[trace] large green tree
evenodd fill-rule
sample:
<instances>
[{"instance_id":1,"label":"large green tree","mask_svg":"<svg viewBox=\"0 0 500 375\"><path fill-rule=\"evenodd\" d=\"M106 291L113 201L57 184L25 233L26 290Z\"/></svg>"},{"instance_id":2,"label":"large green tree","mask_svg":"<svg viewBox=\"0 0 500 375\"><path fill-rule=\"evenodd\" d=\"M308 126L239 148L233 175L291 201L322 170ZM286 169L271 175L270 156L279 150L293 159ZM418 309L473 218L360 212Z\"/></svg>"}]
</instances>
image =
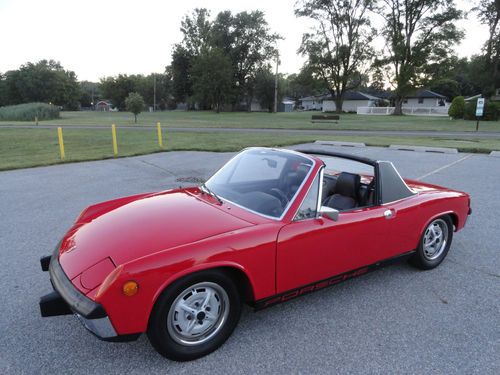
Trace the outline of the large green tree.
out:
<instances>
[{"instance_id":1,"label":"large green tree","mask_svg":"<svg viewBox=\"0 0 500 375\"><path fill-rule=\"evenodd\" d=\"M270 66L264 66L257 70L255 77L255 95L259 102L262 108L266 108L270 114L274 111L275 79L275 73L272 72ZM279 76L278 93L278 103L280 103L285 89L285 84L283 79Z\"/></svg>"},{"instance_id":2,"label":"large green tree","mask_svg":"<svg viewBox=\"0 0 500 375\"><path fill-rule=\"evenodd\" d=\"M480 0L478 6L473 9L478 15L480 22L486 25L489 31L489 35L484 47L485 54L482 62L484 65L484 69L487 73L489 77L483 89L483 94L490 97L500 85L500 0Z\"/></svg>"},{"instance_id":3,"label":"large green tree","mask_svg":"<svg viewBox=\"0 0 500 375\"><path fill-rule=\"evenodd\" d=\"M211 29L211 44L215 47L221 49L230 59L234 70L233 90L234 94L233 99L233 105L239 103L242 99L246 99L248 109L252 99L257 71L262 68L271 60L276 57L276 42L281 38L278 34L271 32L268 24L265 18L265 14L261 11L242 12L233 14L229 11L225 11L219 13L213 23Z\"/></svg>"},{"instance_id":4,"label":"large green tree","mask_svg":"<svg viewBox=\"0 0 500 375\"><path fill-rule=\"evenodd\" d=\"M234 14L229 11L220 12L214 20L210 20L210 13L205 9L196 9L191 13L185 16L181 23L182 41L174 47L171 64L168 68L172 74L173 93L176 101L193 103L191 99L199 100L205 94L195 91L204 85L196 84L194 77L194 69L198 73L197 80L201 71L200 64L214 58L220 58L221 54L230 61L232 74L230 89L224 100L232 102L234 109L244 98L249 105L254 92L255 75L258 69L265 65L275 54L275 43L279 36L271 32L262 11L242 12ZM213 67L206 66L207 72Z\"/></svg>"},{"instance_id":5,"label":"large green tree","mask_svg":"<svg viewBox=\"0 0 500 375\"><path fill-rule=\"evenodd\" d=\"M222 109L224 104L228 102L231 94L233 71L231 62L228 56L223 53L220 49L214 48L202 50L198 56L194 59L192 70L194 95L196 100L200 103L204 103L210 108L214 109L218 114Z\"/></svg>"},{"instance_id":6,"label":"large green tree","mask_svg":"<svg viewBox=\"0 0 500 375\"><path fill-rule=\"evenodd\" d=\"M60 63L53 60L42 60L35 63L29 62L23 65L17 70L10 71L6 73L5 82L8 100L9 104L16 104L32 102L42 102L51 103L69 109L77 109L80 96L80 89L76 75L73 71L65 70Z\"/></svg>"},{"instance_id":7,"label":"large green tree","mask_svg":"<svg viewBox=\"0 0 500 375\"><path fill-rule=\"evenodd\" d=\"M385 55L379 60L379 64L387 66L390 77L390 82L394 88L395 104L395 115L401 115L404 98L423 82L425 67L433 63L439 63L448 57L451 53L451 47L457 44L463 35L454 24L463 15L456 8L453 0L381 0L381 6L379 12L385 20L385 24L383 28L383 35L386 41Z\"/></svg>"},{"instance_id":8,"label":"large green tree","mask_svg":"<svg viewBox=\"0 0 500 375\"><path fill-rule=\"evenodd\" d=\"M357 88L362 82L362 75L369 68L368 62L374 54L371 45L373 39L377 31L371 26L369 12L374 9L375 0L299 0L296 4L295 12L296 16L309 18L314 21L314 26L310 33L304 35L299 51L308 58L308 65L314 71L315 75L323 80L331 94L335 99L337 112L341 113L345 92Z\"/></svg>"},{"instance_id":9,"label":"large green tree","mask_svg":"<svg viewBox=\"0 0 500 375\"><path fill-rule=\"evenodd\" d=\"M172 91L174 99L177 103L186 102L193 95L191 72L192 62L193 56L189 53L187 49L180 45L176 45L172 53L172 60L171 65L166 69L171 72L172 82Z\"/></svg>"}]
</instances>

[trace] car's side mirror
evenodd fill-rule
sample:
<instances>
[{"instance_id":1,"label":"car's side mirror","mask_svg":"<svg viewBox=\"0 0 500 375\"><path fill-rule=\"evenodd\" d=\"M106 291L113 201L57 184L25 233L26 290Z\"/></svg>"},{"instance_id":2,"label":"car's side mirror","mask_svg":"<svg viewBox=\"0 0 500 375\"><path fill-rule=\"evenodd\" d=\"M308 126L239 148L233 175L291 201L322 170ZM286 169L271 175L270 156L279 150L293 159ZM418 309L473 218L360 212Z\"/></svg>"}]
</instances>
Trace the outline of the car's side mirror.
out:
<instances>
[{"instance_id":1,"label":"car's side mirror","mask_svg":"<svg viewBox=\"0 0 500 375\"><path fill-rule=\"evenodd\" d=\"M320 211L321 216L325 216L333 220L333 221L337 221L339 216L339 211L333 208L326 206L321 206Z\"/></svg>"}]
</instances>

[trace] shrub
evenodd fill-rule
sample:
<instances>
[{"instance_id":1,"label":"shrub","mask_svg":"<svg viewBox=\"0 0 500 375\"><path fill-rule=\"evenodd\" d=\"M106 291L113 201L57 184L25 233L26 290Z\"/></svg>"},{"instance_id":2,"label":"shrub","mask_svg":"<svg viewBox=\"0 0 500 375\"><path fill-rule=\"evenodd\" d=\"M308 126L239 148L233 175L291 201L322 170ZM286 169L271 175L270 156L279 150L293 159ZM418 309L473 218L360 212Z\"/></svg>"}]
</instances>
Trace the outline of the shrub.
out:
<instances>
[{"instance_id":1,"label":"shrub","mask_svg":"<svg viewBox=\"0 0 500 375\"><path fill-rule=\"evenodd\" d=\"M56 119L60 117L60 108L54 105L42 103L28 103L24 104L0 107L0 121L34 121L36 116L39 120L43 120Z\"/></svg>"},{"instance_id":2,"label":"shrub","mask_svg":"<svg viewBox=\"0 0 500 375\"><path fill-rule=\"evenodd\" d=\"M497 121L500 117L500 102L494 102L490 101L485 103L484 114L480 119L483 121ZM464 115L464 119L469 120L476 120L476 111L477 101L476 100L467 103L465 107Z\"/></svg>"},{"instance_id":3,"label":"shrub","mask_svg":"<svg viewBox=\"0 0 500 375\"><path fill-rule=\"evenodd\" d=\"M500 102L494 102L490 101L486 103L485 112L485 118L490 121L498 121L500 117Z\"/></svg>"},{"instance_id":4,"label":"shrub","mask_svg":"<svg viewBox=\"0 0 500 375\"><path fill-rule=\"evenodd\" d=\"M453 118L454 119L461 119L464 117L465 105L465 101L463 96L458 96L453 99L453 100L450 107L448 112L449 116Z\"/></svg>"}]
</instances>

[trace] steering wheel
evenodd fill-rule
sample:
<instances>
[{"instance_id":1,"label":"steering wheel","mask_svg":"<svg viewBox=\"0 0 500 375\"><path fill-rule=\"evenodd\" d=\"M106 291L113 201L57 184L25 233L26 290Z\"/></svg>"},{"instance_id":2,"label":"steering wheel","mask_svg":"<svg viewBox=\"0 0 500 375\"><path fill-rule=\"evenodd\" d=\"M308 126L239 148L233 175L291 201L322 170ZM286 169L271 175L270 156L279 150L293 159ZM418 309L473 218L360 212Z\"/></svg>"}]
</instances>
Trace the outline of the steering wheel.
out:
<instances>
[{"instance_id":1,"label":"steering wheel","mask_svg":"<svg viewBox=\"0 0 500 375\"><path fill-rule=\"evenodd\" d=\"M276 188L272 188L270 191L270 194L279 199L281 203L283 208L285 208L289 201L286 195L280 189Z\"/></svg>"}]
</instances>

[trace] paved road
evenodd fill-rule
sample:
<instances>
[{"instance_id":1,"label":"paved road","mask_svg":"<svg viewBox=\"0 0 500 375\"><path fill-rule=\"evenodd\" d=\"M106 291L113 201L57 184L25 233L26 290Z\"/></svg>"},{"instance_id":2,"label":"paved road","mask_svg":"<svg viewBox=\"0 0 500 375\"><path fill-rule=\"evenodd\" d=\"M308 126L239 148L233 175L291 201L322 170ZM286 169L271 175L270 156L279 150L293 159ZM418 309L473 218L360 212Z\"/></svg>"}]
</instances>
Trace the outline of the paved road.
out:
<instances>
[{"instance_id":1,"label":"paved road","mask_svg":"<svg viewBox=\"0 0 500 375\"><path fill-rule=\"evenodd\" d=\"M452 249L444 263L433 271L418 271L405 264L397 265L257 313L246 308L239 325L227 343L215 353L193 362L177 363L165 360L153 350L144 336L136 342L117 344L101 342L91 335L71 316L41 319L38 309L38 297L50 290L48 277L39 270L38 257L49 253L81 210L88 204L124 195L179 186L178 179L208 176L233 154L228 153L174 152L129 158L0 172L0 282L2 293L0 304L0 374L124 374L287 373L371 373L392 374L463 373L500 374L500 238L498 220L500 209L500 159L483 155L451 154L433 154L391 150L384 148L355 148L347 151L381 159L391 159L403 175L467 191L472 194L474 213L465 229L455 236Z\"/></svg>"},{"instance_id":2,"label":"paved road","mask_svg":"<svg viewBox=\"0 0 500 375\"><path fill-rule=\"evenodd\" d=\"M386 136L409 137L433 137L446 138L450 137L454 138L500 138L500 132L468 131L447 132L439 131L400 131L378 130L344 130L326 129L322 130L316 129L291 129L269 128L231 128L209 127L166 127L167 131L180 132L211 132L250 133L284 133L288 134L321 135L360 136ZM34 128L55 129L60 125L41 125L37 126L23 125L0 125L0 129L5 128ZM108 129L110 126L92 125L64 125L63 127L75 129ZM135 126L126 125L120 128L141 131L155 129L156 127L147 125Z\"/></svg>"}]
</instances>

